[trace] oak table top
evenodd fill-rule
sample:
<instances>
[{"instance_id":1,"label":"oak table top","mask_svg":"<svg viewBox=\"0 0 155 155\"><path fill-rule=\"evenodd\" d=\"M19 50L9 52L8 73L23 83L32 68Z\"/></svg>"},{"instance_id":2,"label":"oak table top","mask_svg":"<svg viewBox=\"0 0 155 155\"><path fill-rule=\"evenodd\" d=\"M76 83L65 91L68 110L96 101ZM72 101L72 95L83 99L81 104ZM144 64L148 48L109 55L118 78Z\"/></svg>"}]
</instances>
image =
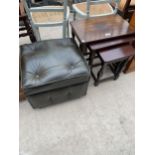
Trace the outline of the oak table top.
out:
<instances>
[{"instance_id":1,"label":"oak table top","mask_svg":"<svg viewBox=\"0 0 155 155\"><path fill-rule=\"evenodd\" d=\"M80 43L84 44L88 44L93 43L99 41L103 41L116 38L118 37L125 36L129 35L129 36L134 34L134 29L131 27L130 27L128 22L118 15L108 15L110 16L105 16L92 18L86 19L78 20L71 22L71 25L72 31L76 36L80 42Z\"/></svg>"}]
</instances>

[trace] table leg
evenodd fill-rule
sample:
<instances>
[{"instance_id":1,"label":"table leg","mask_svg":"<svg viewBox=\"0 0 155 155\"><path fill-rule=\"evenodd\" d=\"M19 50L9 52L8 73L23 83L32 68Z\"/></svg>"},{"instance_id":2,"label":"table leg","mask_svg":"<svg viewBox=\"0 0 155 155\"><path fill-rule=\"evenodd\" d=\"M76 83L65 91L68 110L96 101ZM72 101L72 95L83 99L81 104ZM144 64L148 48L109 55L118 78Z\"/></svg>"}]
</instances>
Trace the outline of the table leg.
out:
<instances>
[{"instance_id":1,"label":"table leg","mask_svg":"<svg viewBox=\"0 0 155 155\"><path fill-rule=\"evenodd\" d=\"M106 63L102 63L102 64L101 68L97 74L97 79L95 81L94 85L97 86L98 86L98 85L100 81L100 79L104 73L105 69L107 65Z\"/></svg>"},{"instance_id":2,"label":"table leg","mask_svg":"<svg viewBox=\"0 0 155 155\"><path fill-rule=\"evenodd\" d=\"M71 30L72 34L71 32L73 40L75 40L75 35L73 31L73 29Z\"/></svg>"},{"instance_id":3,"label":"table leg","mask_svg":"<svg viewBox=\"0 0 155 155\"><path fill-rule=\"evenodd\" d=\"M92 71L93 64L93 60L95 56L95 52L93 51L91 51L89 61L90 68Z\"/></svg>"},{"instance_id":4,"label":"table leg","mask_svg":"<svg viewBox=\"0 0 155 155\"><path fill-rule=\"evenodd\" d=\"M128 60L129 59L127 59L123 61L118 63L118 65L116 67L114 75L114 80L118 79L119 75L121 72L124 66L127 64Z\"/></svg>"},{"instance_id":5,"label":"table leg","mask_svg":"<svg viewBox=\"0 0 155 155\"><path fill-rule=\"evenodd\" d=\"M85 55L87 52L87 48L85 44L80 43L80 46L79 47L83 54Z\"/></svg>"},{"instance_id":6,"label":"table leg","mask_svg":"<svg viewBox=\"0 0 155 155\"><path fill-rule=\"evenodd\" d=\"M71 33L73 41L75 44L77 48L79 48L77 42L75 40L75 35L73 30L73 28L71 32L73 33Z\"/></svg>"}]
</instances>

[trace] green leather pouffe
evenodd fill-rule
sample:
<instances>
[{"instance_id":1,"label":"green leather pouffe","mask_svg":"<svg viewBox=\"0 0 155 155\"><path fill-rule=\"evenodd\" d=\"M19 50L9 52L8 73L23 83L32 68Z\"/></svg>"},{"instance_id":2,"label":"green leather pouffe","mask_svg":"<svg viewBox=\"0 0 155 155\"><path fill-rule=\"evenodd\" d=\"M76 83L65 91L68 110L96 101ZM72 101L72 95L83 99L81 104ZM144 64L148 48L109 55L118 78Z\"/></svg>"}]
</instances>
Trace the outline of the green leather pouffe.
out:
<instances>
[{"instance_id":1,"label":"green leather pouffe","mask_svg":"<svg viewBox=\"0 0 155 155\"><path fill-rule=\"evenodd\" d=\"M42 41L31 44L22 45L20 48L21 71L21 75L22 85L24 89L26 95L33 108L40 108L49 105L70 100L73 99L78 98L85 95L87 91L88 84L90 77L90 72L86 62L81 53L74 44L72 39L58 39Z\"/></svg>"}]
</instances>

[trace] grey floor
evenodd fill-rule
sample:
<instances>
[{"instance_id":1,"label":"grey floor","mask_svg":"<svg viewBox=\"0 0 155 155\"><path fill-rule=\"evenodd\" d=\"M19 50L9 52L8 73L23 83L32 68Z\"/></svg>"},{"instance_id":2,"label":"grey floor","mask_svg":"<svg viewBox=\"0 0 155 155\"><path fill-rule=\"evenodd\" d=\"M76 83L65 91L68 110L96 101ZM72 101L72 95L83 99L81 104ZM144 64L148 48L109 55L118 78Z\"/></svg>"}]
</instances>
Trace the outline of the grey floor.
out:
<instances>
[{"instance_id":1,"label":"grey floor","mask_svg":"<svg viewBox=\"0 0 155 155\"><path fill-rule=\"evenodd\" d=\"M41 109L33 109L27 101L21 102L19 105L20 118L19 121L19 129L20 133L19 137L20 149L20 155L135 155L134 131L135 123L134 116L135 118L134 91L134 85L135 77L134 72L127 74L122 74L117 81L108 81L104 83L101 83L98 87L94 87L92 78L89 84L88 92L86 96L76 100L71 101ZM61 38L61 33L60 28L42 28L40 30L42 39L57 38ZM20 38L20 45L26 43L30 42L28 37Z\"/></svg>"}]
</instances>

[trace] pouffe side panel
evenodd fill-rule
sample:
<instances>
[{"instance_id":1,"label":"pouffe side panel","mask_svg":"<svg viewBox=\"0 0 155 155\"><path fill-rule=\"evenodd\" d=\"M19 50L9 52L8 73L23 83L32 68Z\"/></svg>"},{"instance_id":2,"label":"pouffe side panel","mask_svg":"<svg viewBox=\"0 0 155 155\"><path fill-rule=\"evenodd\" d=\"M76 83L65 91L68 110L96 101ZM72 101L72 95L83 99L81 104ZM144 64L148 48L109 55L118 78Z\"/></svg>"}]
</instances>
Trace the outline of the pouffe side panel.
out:
<instances>
[{"instance_id":1,"label":"pouffe side panel","mask_svg":"<svg viewBox=\"0 0 155 155\"><path fill-rule=\"evenodd\" d=\"M42 108L47 106L50 105L63 102L75 99L83 96L86 95L87 90L88 86L88 82L84 82L86 83L82 83L80 84L74 85L67 87L54 90L46 92L28 96L28 100L34 109L35 108Z\"/></svg>"}]
</instances>

